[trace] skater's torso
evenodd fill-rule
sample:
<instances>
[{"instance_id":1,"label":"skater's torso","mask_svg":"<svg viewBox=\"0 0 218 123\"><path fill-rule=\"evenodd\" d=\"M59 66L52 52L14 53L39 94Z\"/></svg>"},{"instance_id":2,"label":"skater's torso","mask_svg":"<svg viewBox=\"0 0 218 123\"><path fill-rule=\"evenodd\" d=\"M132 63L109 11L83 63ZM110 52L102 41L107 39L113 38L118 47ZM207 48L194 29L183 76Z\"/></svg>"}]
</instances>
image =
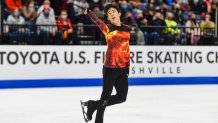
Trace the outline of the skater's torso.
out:
<instances>
[{"instance_id":1,"label":"skater's torso","mask_svg":"<svg viewBox=\"0 0 218 123\"><path fill-rule=\"evenodd\" d=\"M112 24L107 24L107 25L98 18L94 13L90 12L89 15L91 18L99 27L104 34L106 39L107 46L107 50L104 63L104 66L110 68L120 68L129 67L130 57L130 50L129 46L130 34L130 27L126 25L122 24L121 26L116 26Z\"/></svg>"},{"instance_id":2,"label":"skater's torso","mask_svg":"<svg viewBox=\"0 0 218 123\"><path fill-rule=\"evenodd\" d=\"M108 25L109 31L105 36L107 44L107 50L105 59L104 66L111 68L122 68L126 67L129 61L130 57L129 41L130 39L130 28L127 26L122 24L121 26L115 26L111 24Z\"/></svg>"}]
</instances>

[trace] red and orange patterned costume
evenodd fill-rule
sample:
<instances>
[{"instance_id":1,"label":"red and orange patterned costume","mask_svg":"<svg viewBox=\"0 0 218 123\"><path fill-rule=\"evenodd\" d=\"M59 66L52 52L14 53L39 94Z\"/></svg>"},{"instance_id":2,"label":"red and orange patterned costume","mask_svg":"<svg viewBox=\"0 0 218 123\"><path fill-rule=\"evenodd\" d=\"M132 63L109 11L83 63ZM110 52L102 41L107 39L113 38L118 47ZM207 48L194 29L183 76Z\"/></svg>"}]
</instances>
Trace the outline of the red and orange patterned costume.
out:
<instances>
[{"instance_id":1,"label":"red and orange patterned costume","mask_svg":"<svg viewBox=\"0 0 218 123\"><path fill-rule=\"evenodd\" d=\"M130 50L129 46L130 36L130 30L131 30L129 26L123 24L120 26L116 26L112 24L106 24L100 19L92 12L87 13L92 20L92 21L97 24L97 25L101 30L105 36L107 47L106 57L104 62L104 66L110 68L123 68L128 67L129 69L130 63Z\"/></svg>"}]
</instances>

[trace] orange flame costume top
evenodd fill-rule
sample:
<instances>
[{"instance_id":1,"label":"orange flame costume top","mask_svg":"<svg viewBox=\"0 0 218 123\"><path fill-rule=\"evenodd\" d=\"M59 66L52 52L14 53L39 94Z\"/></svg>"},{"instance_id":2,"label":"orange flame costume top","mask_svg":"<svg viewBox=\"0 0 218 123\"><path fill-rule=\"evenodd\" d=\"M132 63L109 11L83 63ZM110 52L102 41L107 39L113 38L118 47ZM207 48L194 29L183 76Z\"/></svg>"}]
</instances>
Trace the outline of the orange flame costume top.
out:
<instances>
[{"instance_id":1,"label":"orange flame costume top","mask_svg":"<svg viewBox=\"0 0 218 123\"><path fill-rule=\"evenodd\" d=\"M125 68L125 67L129 68L130 64L130 47L129 49L130 34L131 28L127 25L122 24L121 26L116 26L112 24L106 24L100 19L92 12L87 13L94 23L96 23L105 36L107 47L106 57L104 62L104 66L110 68Z\"/></svg>"}]
</instances>

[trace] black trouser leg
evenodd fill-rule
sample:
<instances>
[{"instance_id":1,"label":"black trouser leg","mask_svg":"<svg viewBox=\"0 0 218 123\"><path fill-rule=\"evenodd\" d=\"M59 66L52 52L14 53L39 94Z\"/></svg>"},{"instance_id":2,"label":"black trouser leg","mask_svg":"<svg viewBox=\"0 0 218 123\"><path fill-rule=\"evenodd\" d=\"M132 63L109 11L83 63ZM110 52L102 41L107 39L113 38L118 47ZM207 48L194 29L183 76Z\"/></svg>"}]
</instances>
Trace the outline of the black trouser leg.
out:
<instances>
[{"instance_id":1,"label":"black trouser leg","mask_svg":"<svg viewBox=\"0 0 218 123\"><path fill-rule=\"evenodd\" d=\"M108 106L121 103L126 101L128 90L128 77L125 71L122 70L122 72L118 78L117 79L114 85L117 93L115 94L117 95L113 95L111 96L107 106Z\"/></svg>"},{"instance_id":2,"label":"black trouser leg","mask_svg":"<svg viewBox=\"0 0 218 123\"><path fill-rule=\"evenodd\" d=\"M105 68L104 66L103 71L103 89L100 100L97 107L97 112L96 116L95 123L103 123L104 111L107 105L111 95L113 88L113 86L115 82L117 77L118 71L115 69Z\"/></svg>"},{"instance_id":3,"label":"black trouser leg","mask_svg":"<svg viewBox=\"0 0 218 123\"><path fill-rule=\"evenodd\" d=\"M112 105L123 102L126 100L126 96L128 91L128 79L127 74L124 69L118 69L104 68L103 77L103 89L100 100L99 102L98 100L97 111L95 123L103 123L104 112L106 107L107 106ZM112 90L114 85L117 92L117 94L113 96L111 96Z\"/></svg>"}]
</instances>

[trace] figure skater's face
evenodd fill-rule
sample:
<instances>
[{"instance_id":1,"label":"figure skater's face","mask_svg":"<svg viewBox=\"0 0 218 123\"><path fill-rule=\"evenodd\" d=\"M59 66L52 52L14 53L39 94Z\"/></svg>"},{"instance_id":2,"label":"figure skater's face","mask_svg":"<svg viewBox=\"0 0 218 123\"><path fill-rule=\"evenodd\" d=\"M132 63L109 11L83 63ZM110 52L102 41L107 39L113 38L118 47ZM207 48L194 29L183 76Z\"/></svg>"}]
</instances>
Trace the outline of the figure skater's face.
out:
<instances>
[{"instance_id":1,"label":"figure skater's face","mask_svg":"<svg viewBox=\"0 0 218 123\"><path fill-rule=\"evenodd\" d=\"M120 19L121 13L117 11L118 10L114 8L110 8L107 12L107 17L109 21L113 24L120 23Z\"/></svg>"}]
</instances>

